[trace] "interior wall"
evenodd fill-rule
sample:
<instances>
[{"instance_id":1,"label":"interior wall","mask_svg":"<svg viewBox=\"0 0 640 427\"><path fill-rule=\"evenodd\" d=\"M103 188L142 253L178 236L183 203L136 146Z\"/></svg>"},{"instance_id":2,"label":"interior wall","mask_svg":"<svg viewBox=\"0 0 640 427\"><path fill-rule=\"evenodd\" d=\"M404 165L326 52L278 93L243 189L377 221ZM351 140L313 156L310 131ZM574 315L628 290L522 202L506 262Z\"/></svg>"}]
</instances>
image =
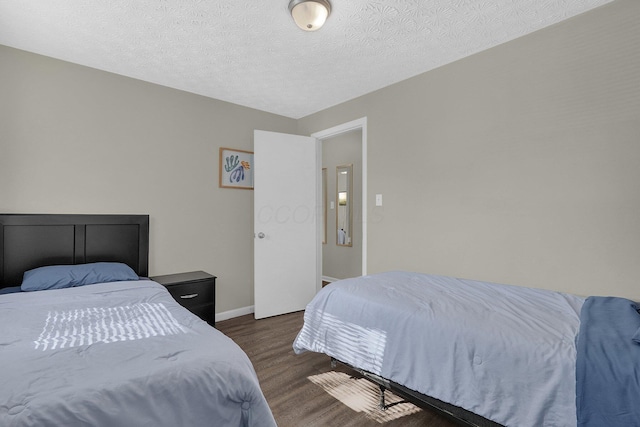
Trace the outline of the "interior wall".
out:
<instances>
[{"instance_id":1,"label":"interior wall","mask_svg":"<svg viewBox=\"0 0 640 427\"><path fill-rule=\"evenodd\" d=\"M635 189L640 179L640 35L640 1L619 0L564 22L297 121L278 116L0 46L0 211L7 213L149 213L151 220L150 270L152 275L202 269L218 276L217 313L253 305L253 268L252 191L218 188L218 147L252 150L254 128L306 135L366 116L368 120L368 272L403 269L560 290L583 294L611 294L640 299L640 288L635 284L640 272L640 193ZM383 194L384 206L374 207L376 193Z\"/></svg>"},{"instance_id":2,"label":"interior wall","mask_svg":"<svg viewBox=\"0 0 640 427\"><path fill-rule=\"evenodd\" d=\"M5 47L0 45L0 213L137 213L150 215L150 275L157 275L202 269L217 276L217 313L253 305L253 194L251 190L223 189L218 187L218 160L219 146L252 151L254 129L295 133L296 121L283 117Z\"/></svg>"},{"instance_id":3,"label":"interior wall","mask_svg":"<svg viewBox=\"0 0 640 427\"><path fill-rule=\"evenodd\" d=\"M564 291L585 295L617 295L640 299L640 191L640 72L640 1L618 0L569 20L299 120L298 132L309 134L366 116L368 123L368 272L402 269ZM383 194L383 207L374 207L375 193Z\"/></svg>"},{"instance_id":4,"label":"interior wall","mask_svg":"<svg viewBox=\"0 0 640 427\"><path fill-rule=\"evenodd\" d=\"M322 140L323 166L327 168L327 243L323 245L323 258L322 275L330 278L341 279L362 275L362 154L362 130L357 130L338 135L328 139ZM353 190L351 195L352 211L352 246L337 246L337 224L336 215L337 211L336 178L336 167L345 164L353 164ZM334 204L334 209L329 208L332 200Z\"/></svg>"}]
</instances>

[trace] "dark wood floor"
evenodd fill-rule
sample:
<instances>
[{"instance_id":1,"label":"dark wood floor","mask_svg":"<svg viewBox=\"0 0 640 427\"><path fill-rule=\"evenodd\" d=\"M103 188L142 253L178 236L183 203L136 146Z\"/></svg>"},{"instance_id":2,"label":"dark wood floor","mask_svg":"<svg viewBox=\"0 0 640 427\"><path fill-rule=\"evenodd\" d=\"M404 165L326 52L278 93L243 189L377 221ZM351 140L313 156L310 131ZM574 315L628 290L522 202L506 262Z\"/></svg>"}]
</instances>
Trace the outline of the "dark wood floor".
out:
<instances>
[{"instance_id":1,"label":"dark wood floor","mask_svg":"<svg viewBox=\"0 0 640 427\"><path fill-rule=\"evenodd\" d=\"M327 427L337 426L344 427L404 426L456 427L457 424L439 413L423 410L391 421L383 422L375 420L361 412L356 412L324 391L322 387L311 382L308 377L331 371L329 357L314 353L295 355L292 349L293 340L302 326L303 312L299 312L255 321L252 314L216 323L216 328L230 337L247 353L255 368L264 394L280 427L318 426ZM352 373L345 368L338 368L339 371Z\"/></svg>"}]
</instances>

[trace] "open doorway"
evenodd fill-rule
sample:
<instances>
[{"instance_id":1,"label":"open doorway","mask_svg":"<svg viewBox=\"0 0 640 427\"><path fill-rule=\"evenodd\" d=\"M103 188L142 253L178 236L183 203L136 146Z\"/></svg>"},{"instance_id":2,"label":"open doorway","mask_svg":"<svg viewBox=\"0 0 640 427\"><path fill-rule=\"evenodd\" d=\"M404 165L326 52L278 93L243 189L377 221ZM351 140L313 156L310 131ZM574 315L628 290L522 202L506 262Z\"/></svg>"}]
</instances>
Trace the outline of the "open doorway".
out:
<instances>
[{"instance_id":1,"label":"open doorway","mask_svg":"<svg viewBox=\"0 0 640 427\"><path fill-rule=\"evenodd\" d=\"M322 151L322 165L326 178L326 184L323 190L327 202L325 208L326 237L325 242L322 246L322 276L323 284L341 279L360 276L362 272L362 208L361 204L362 178L361 129L356 129L321 141Z\"/></svg>"},{"instance_id":2,"label":"open doorway","mask_svg":"<svg viewBox=\"0 0 640 427\"><path fill-rule=\"evenodd\" d=\"M315 133L311 135L321 141L324 161L325 141L328 153L326 172L327 180L326 239L319 238L319 243L322 247L322 273L323 279L319 283L366 274L367 268L366 260L367 234L366 216L367 208L367 121L366 117ZM338 167L352 164L353 183L350 191L352 223L349 237L345 235L342 241L339 233L340 221L345 219L343 212L337 209L346 201L338 198L345 195L338 195L338 180L339 172L345 172ZM330 209L332 201L334 209ZM324 229L320 234L324 235ZM324 191L320 188L319 193ZM325 260L327 267L325 271Z\"/></svg>"}]
</instances>

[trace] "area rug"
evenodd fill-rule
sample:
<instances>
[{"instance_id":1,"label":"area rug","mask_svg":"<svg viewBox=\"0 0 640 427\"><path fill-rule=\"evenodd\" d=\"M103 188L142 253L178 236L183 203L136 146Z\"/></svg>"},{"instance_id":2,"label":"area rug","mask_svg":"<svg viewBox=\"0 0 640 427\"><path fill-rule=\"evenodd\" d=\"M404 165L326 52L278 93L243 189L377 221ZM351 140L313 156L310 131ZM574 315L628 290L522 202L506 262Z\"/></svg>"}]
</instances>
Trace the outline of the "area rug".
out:
<instances>
[{"instance_id":1,"label":"area rug","mask_svg":"<svg viewBox=\"0 0 640 427\"><path fill-rule=\"evenodd\" d=\"M385 410L379 409L379 396L380 391L378 386L365 378L356 378L342 372L330 371L325 373L308 377L310 381L324 389L329 394L356 412L362 413L369 418L379 423L387 422L408 415L418 412L422 409L408 402L398 403ZM388 390L385 393L386 404L390 405L403 400Z\"/></svg>"}]
</instances>

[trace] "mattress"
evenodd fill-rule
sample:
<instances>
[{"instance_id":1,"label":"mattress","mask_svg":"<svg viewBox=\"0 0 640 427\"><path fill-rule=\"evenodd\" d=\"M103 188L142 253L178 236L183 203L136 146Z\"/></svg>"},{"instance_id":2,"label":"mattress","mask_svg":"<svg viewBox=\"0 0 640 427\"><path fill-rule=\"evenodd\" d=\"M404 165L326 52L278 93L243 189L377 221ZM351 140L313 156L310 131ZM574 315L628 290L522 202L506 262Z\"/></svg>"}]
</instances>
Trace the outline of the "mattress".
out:
<instances>
[{"instance_id":1,"label":"mattress","mask_svg":"<svg viewBox=\"0 0 640 427\"><path fill-rule=\"evenodd\" d=\"M104 283L65 289L16 293L0 296L0 379L0 425L5 426L193 426L217 425L232 426L275 426L275 422L262 392L254 369L246 354L230 339L176 303L164 287L151 280Z\"/></svg>"},{"instance_id":2,"label":"mattress","mask_svg":"<svg viewBox=\"0 0 640 427\"><path fill-rule=\"evenodd\" d=\"M580 323L579 314L585 298L558 292L416 273L396 271L343 280L325 287L306 308L303 327L293 344L294 352L314 351L326 354L350 365L368 371L418 392L466 409L488 419L507 426L575 426L576 348L575 339Z\"/></svg>"}]
</instances>

